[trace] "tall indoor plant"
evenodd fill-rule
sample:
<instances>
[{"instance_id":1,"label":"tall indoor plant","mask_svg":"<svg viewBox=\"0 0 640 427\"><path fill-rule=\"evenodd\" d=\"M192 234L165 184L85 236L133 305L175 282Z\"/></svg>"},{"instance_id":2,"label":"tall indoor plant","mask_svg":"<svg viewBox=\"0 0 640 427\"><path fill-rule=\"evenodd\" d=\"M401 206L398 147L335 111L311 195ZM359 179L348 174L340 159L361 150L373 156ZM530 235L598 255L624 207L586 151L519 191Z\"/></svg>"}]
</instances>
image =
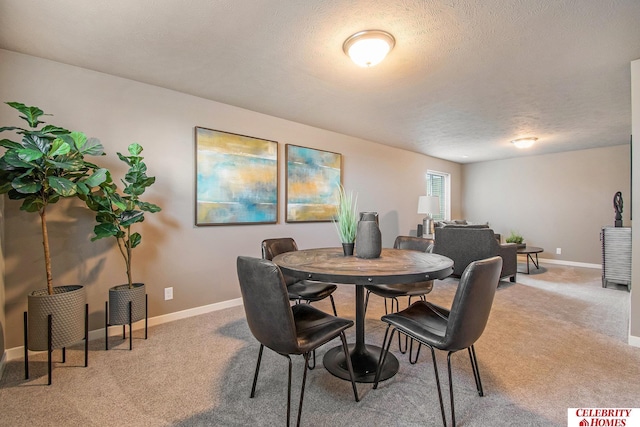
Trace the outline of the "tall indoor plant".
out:
<instances>
[{"instance_id":1,"label":"tall indoor plant","mask_svg":"<svg viewBox=\"0 0 640 427\"><path fill-rule=\"evenodd\" d=\"M0 194L7 194L9 199L22 201L20 210L38 214L40 218L46 277L46 289L33 291L28 296L28 341L25 345L25 350L47 350L64 347L86 337L86 294L83 286L53 286L53 281L47 217L48 207L64 198L88 195L92 189L106 181L107 171L83 159L87 155L98 156L103 155L103 147L96 138L88 138L81 132L73 132L40 120L45 114L40 108L16 102L6 103L20 113L19 117L27 123L28 127L7 126L0 128L0 132L13 132L21 138L19 142L8 139L1 139L0 144L5 150L0 157ZM48 315L52 316L51 347L48 343Z\"/></svg>"},{"instance_id":2,"label":"tall indoor plant","mask_svg":"<svg viewBox=\"0 0 640 427\"><path fill-rule=\"evenodd\" d=\"M333 222L335 226L342 244L345 255L353 255L354 244L356 237L357 224L358 220L357 205L357 194L355 197L352 191L347 192L341 184L338 189L338 203L336 215Z\"/></svg>"},{"instance_id":3,"label":"tall indoor plant","mask_svg":"<svg viewBox=\"0 0 640 427\"><path fill-rule=\"evenodd\" d=\"M118 153L118 157L130 167L121 181L124 187L122 194L118 191L117 185L113 182L110 172L98 190L87 195L86 200L88 207L95 211L97 224L94 228L95 235L92 241L104 238L114 237L126 268L127 284L114 286L109 291L108 325L130 324L141 319L146 316L145 287L144 283L134 283L132 277L132 262L133 250L143 241L140 232L132 232L132 226L143 221L145 212L154 213L161 210L160 206L140 200L140 196L155 182L155 177L146 176L147 168L141 155L143 148L139 143L133 143L128 146L128 156ZM131 303L131 313L129 313L129 303Z\"/></svg>"}]
</instances>

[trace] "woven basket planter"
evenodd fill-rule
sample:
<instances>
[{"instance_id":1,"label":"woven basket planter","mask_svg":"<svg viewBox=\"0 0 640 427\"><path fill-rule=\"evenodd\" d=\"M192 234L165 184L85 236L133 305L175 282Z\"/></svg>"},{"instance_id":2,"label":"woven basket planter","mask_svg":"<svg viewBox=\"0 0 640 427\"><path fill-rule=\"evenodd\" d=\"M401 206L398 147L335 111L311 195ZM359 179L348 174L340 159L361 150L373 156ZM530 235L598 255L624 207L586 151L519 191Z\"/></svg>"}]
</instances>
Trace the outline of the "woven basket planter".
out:
<instances>
[{"instance_id":1,"label":"woven basket planter","mask_svg":"<svg viewBox=\"0 0 640 427\"><path fill-rule=\"evenodd\" d=\"M28 349L34 351L44 351L48 349L48 315L52 314L52 349L65 347L85 339L85 319L86 291L84 287L79 285L54 287L54 295L49 295L46 289L37 290L28 295L28 308L27 312L28 324Z\"/></svg>"},{"instance_id":2,"label":"woven basket planter","mask_svg":"<svg viewBox=\"0 0 640 427\"><path fill-rule=\"evenodd\" d=\"M130 323L129 318L129 302L132 302L131 324L140 320L145 319L146 313L145 299L146 291L144 283L133 283L133 288L130 289L128 284L115 286L109 289L109 325L125 325Z\"/></svg>"}]
</instances>

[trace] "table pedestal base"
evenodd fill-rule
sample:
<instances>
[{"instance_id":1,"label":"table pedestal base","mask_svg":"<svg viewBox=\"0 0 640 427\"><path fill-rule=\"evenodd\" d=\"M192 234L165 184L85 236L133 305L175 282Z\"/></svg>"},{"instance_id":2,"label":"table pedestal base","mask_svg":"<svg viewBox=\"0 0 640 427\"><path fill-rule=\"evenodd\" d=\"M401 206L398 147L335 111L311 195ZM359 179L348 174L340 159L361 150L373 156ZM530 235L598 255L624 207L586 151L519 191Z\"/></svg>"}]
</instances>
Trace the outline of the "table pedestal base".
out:
<instances>
[{"instance_id":1,"label":"table pedestal base","mask_svg":"<svg viewBox=\"0 0 640 427\"><path fill-rule=\"evenodd\" d=\"M373 345L364 345L364 349L355 350L355 344L348 344L349 351L351 358L355 379L357 383L373 383L375 378L376 370L381 348ZM323 361L325 367L329 372L335 376L345 380L350 380L349 374L342 346L338 346L328 351L325 355ZM384 364L381 369L380 382L392 377L396 374L399 368L399 363L396 357L390 352L387 356Z\"/></svg>"}]
</instances>

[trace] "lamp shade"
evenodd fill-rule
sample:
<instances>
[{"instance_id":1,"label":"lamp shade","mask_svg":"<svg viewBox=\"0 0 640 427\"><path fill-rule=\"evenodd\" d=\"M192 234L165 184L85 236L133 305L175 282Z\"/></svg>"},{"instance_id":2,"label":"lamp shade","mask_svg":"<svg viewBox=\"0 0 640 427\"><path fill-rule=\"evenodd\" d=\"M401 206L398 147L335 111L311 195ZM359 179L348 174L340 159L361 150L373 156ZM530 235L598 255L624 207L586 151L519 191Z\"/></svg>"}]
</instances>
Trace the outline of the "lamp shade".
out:
<instances>
[{"instance_id":1,"label":"lamp shade","mask_svg":"<svg viewBox=\"0 0 640 427\"><path fill-rule=\"evenodd\" d=\"M440 201L438 196L420 196L418 203L418 209L417 213L422 214L432 214L440 212Z\"/></svg>"}]
</instances>

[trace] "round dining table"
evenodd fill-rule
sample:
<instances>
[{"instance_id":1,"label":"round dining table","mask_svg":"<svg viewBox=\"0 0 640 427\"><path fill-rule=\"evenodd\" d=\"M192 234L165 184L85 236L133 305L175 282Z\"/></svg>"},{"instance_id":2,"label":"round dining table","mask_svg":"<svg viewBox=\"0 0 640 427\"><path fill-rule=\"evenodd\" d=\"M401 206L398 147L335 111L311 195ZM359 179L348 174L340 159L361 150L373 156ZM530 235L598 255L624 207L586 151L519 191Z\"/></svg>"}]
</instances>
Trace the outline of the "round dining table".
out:
<instances>
[{"instance_id":1,"label":"round dining table","mask_svg":"<svg viewBox=\"0 0 640 427\"><path fill-rule=\"evenodd\" d=\"M294 251L281 254L273 258L273 262L278 265L283 273L299 279L350 285L355 285L355 309L356 341L348 346L356 381L362 383L373 383L381 348L377 346L365 343L365 294L364 285L411 283L448 277L453 272L453 260L440 255L410 250L383 248L379 258L366 259L355 256L344 256L342 248L320 248ZM334 375L345 380L350 380L342 346L338 346L326 352L323 361L325 368ZM389 353L381 370L380 381L393 377L398 371L399 363L396 357Z\"/></svg>"}]
</instances>

